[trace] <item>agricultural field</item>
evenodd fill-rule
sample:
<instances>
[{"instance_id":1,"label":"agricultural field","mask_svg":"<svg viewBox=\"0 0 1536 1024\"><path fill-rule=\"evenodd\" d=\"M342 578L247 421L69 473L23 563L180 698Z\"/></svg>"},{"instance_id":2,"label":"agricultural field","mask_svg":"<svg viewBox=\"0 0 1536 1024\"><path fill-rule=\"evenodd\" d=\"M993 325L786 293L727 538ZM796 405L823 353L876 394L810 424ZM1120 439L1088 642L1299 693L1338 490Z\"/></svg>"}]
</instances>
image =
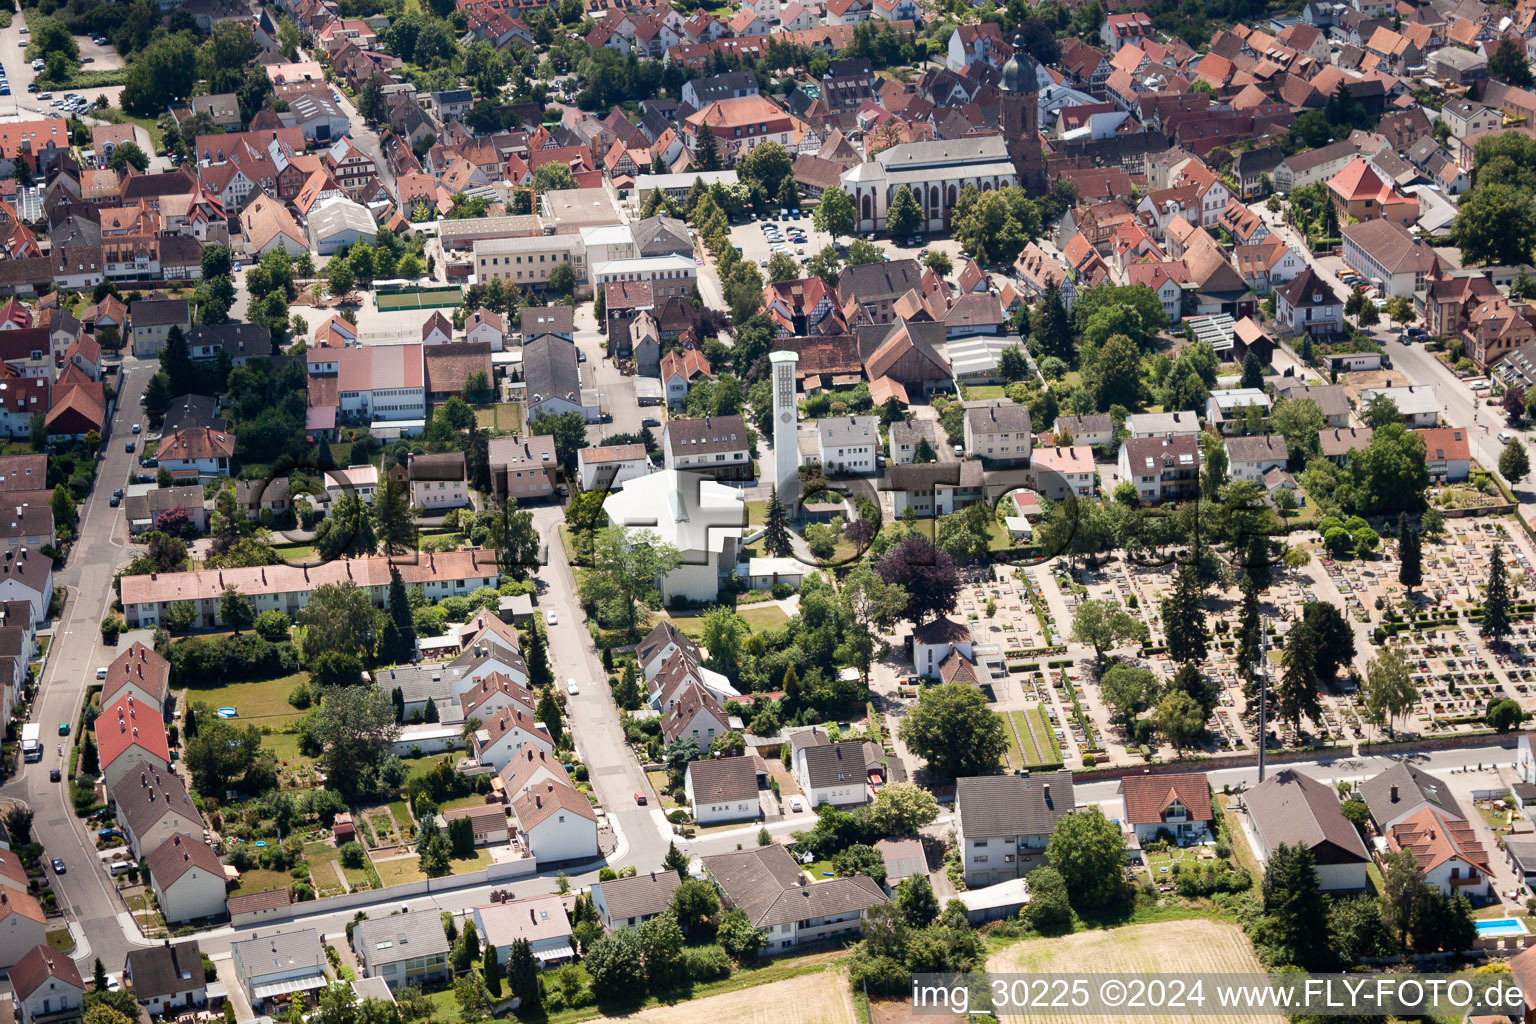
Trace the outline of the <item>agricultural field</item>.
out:
<instances>
[{"instance_id":1,"label":"agricultural field","mask_svg":"<svg viewBox=\"0 0 1536 1024\"><path fill-rule=\"evenodd\" d=\"M670 1006L655 1006L622 1017L599 1018L599 1024L715 1024L729 1020L735 1024L855 1024L857 1019L847 980L840 976L829 976L822 970L795 977L686 1001ZM741 974L730 979L750 978L751 974Z\"/></svg>"},{"instance_id":2,"label":"agricultural field","mask_svg":"<svg viewBox=\"0 0 1536 1024\"><path fill-rule=\"evenodd\" d=\"M993 972L1050 973L1080 971L1086 963L1099 973L1161 973L1256 974L1264 972L1244 932L1235 924L1206 919L1190 919L1128 926L1114 929L1084 931L1060 937L1033 939L1014 944L989 958L987 969ZM1286 1019L1280 1015L1235 1014L1201 1018L1215 1022L1274 1022L1278 1024ZM1128 1014L1114 1018L1119 1021L1169 1021L1188 1018ZM1098 1016L1064 1014L1051 1020L1089 1024L1106 1019ZM1005 1014L999 1020L1024 1020L1023 1015Z\"/></svg>"}]
</instances>

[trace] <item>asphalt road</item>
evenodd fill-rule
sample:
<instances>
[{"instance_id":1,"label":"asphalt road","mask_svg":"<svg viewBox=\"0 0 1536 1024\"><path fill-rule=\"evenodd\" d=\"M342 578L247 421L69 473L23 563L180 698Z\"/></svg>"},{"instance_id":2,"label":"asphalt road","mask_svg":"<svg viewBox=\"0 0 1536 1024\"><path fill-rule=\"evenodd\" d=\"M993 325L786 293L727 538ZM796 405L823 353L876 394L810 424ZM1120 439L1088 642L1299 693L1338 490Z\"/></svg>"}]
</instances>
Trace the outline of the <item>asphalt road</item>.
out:
<instances>
[{"instance_id":1,"label":"asphalt road","mask_svg":"<svg viewBox=\"0 0 1536 1024\"><path fill-rule=\"evenodd\" d=\"M124 480L136 458L122 449L134 420L143 418L138 399L154 371L154 365L130 360L116 412L99 458L97 483L83 508L79 535L65 569L55 574L55 584L66 587L69 595L64 614L53 625L53 640L31 720L43 724L45 755L40 762L28 764L0 790L0 795L26 801L34 811L33 836L44 846L47 857L62 857L69 871L53 880L61 907L79 943L85 938L94 952L117 969L132 942L117 915L126 913L100 865L97 852L74 814L67 784L48 782L48 771L61 766L78 737L72 734L65 743L64 757L46 751L46 745L58 743L57 723L75 721L84 693L98 666L108 664L113 655L100 644L99 624L112 600L111 579L117 568L129 558L126 529L119 510L109 507L110 492Z\"/></svg>"}]
</instances>

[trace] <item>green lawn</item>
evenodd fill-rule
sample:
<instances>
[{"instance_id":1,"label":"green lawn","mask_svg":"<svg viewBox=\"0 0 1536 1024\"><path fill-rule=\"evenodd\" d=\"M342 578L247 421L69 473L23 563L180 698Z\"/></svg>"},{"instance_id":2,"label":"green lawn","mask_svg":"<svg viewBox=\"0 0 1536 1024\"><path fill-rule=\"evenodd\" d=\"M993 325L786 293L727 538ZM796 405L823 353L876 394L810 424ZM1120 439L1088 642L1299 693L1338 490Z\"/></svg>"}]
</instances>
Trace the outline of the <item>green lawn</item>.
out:
<instances>
[{"instance_id":1,"label":"green lawn","mask_svg":"<svg viewBox=\"0 0 1536 1024\"><path fill-rule=\"evenodd\" d=\"M373 861L382 884L386 887L425 879L425 874L420 870L418 858L413 855L405 858Z\"/></svg>"},{"instance_id":2,"label":"green lawn","mask_svg":"<svg viewBox=\"0 0 1536 1024\"><path fill-rule=\"evenodd\" d=\"M339 865L338 852L336 848L325 842L306 843L304 849L311 875L311 883L315 888L317 896L321 898L343 894L345 890L337 876L333 865Z\"/></svg>"},{"instance_id":3,"label":"green lawn","mask_svg":"<svg viewBox=\"0 0 1536 1024\"><path fill-rule=\"evenodd\" d=\"M69 954L75 950L75 943L68 927L47 930L46 936L47 945L52 949L62 953Z\"/></svg>"},{"instance_id":4,"label":"green lawn","mask_svg":"<svg viewBox=\"0 0 1536 1024\"><path fill-rule=\"evenodd\" d=\"M242 873L235 889L231 891L231 895L242 895L289 887L293 880L287 873L257 868L252 868Z\"/></svg>"},{"instance_id":5,"label":"green lawn","mask_svg":"<svg viewBox=\"0 0 1536 1024\"><path fill-rule=\"evenodd\" d=\"M768 502L764 500L754 500L746 502L750 526L763 526L766 521L766 513Z\"/></svg>"},{"instance_id":6,"label":"green lawn","mask_svg":"<svg viewBox=\"0 0 1536 1024\"><path fill-rule=\"evenodd\" d=\"M452 809L481 806L486 802L481 794L470 794L465 796L446 801L439 805L439 810L445 812Z\"/></svg>"},{"instance_id":7,"label":"green lawn","mask_svg":"<svg viewBox=\"0 0 1536 1024\"><path fill-rule=\"evenodd\" d=\"M485 848L475 850L473 857L451 860L451 874L460 875L474 872L489 867L492 862L490 850Z\"/></svg>"},{"instance_id":8,"label":"green lawn","mask_svg":"<svg viewBox=\"0 0 1536 1024\"><path fill-rule=\"evenodd\" d=\"M752 630L757 631L782 628L788 621L788 616L775 605L741 607L738 612ZM666 614L676 628L686 634L696 638L702 634L703 617L699 614Z\"/></svg>"},{"instance_id":9,"label":"green lawn","mask_svg":"<svg viewBox=\"0 0 1536 1024\"><path fill-rule=\"evenodd\" d=\"M300 673L260 682L216 684L211 686L193 685L188 687L187 700L191 703L206 703L210 709L232 707L237 709L238 717L232 720L235 724L254 724L280 730L300 719L303 713L288 703L288 695L299 682L308 682L308 673Z\"/></svg>"},{"instance_id":10,"label":"green lawn","mask_svg":"<svg viewBox=\"0 0 1536 1024\"><path fill-rule=\"evenodd\" d=\"M968 400L977 401L1000 399L1006 397L1004 388L998 385L984 386L969 385L966 389Z\"/></svg>"},{"instance_id":11,"label":"green lawn","mask_svg":"<svg viewBox=\"0 0 1536 1024\"><path fill-rule=\"evenodd\" d=\"M834 870L830 859L821 859L808 864L802 865L802 870L814 881L822 881L831 876Z\"/></svg>"},{"instance_id":12,"label":"green lawn","mask_svg":"<svg viewBox=\"0 0 1536 1024\"><path fill-rule=\"evenodd\" d=\"M452 987L442 990L425 994L425 998L432 1004L433 1008L431 1019L436 1024L452 1024L460 1019L461 1011Z\"/></svg>"},{"instance_id":13,"label":"green lawn","mask_svg":"<svg viewBox=\"0 0 1536 1024\"><path fill-rule=\"evenodd\" d=\"M286 732L272 734L264 737L262 745L272 750L281 764L285 763L291 766L312 766L316 760L302 754L299 749L299 738L296 733Z\"/></svg>"},{"instance_id":14,"label":"green lawn","mask_svg":"<svg viewBox=\"0 0 1536 1024\"><path fill-rule=\"evenodd\" d=\"M274 551L278 556L291 563L299 563L314 562L318 560L315 547L311 544L297 543L272 545Z\"/></svg>"},{"instance_id":15,"label":"green lawn","mask_svg":"<svg viewBox=\"0 0 1536 1024\"><path fill-rule=\"evenodd\" d=\"M745 620L753 631L759 632L771 629L780 629L788 623L789 618L777 605L770 605L759 607L749 607L741 610L737 613Z\"/></svg>"},{"instance_id":16,"label":"green lawn","mask_svg":"<svg viewBox=\"0 0 1536 1024\"><path fill-rule=\"evenodd\" d=\"M1035 768L1061 764L1063 759L1048 720L1041 707L1037 706L1028 710L1010 712L1010 718L1017 735L1024 762L1020 767Z\"/></svg>"},{"instance_id":17,"label":"green lawn","mask_svg":"<svg viewBox=\"0 0 1536 1024\"><path fill-rule=\"evenodd\" d=\"M1002 722L1006 744L1007 744L1006 755L1009 767L1015 769L1023 768L1025 762L1013 727L1006 712L993 712Z\"/></svg>"}]
</instances>

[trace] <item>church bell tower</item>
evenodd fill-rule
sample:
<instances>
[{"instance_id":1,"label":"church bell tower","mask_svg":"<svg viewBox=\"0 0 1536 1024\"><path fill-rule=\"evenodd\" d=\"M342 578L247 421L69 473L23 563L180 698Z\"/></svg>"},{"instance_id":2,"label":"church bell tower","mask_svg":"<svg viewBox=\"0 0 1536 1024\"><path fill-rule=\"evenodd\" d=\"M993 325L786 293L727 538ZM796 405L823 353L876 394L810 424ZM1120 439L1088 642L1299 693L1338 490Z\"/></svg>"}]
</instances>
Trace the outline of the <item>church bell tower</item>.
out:
<instances>
[{"instance_id":1,"label":"church bell tower","mask_svg":"<svg viewBox=\"0 0 1536 1024\"><path fill-rule=\"evenodd\" d=\"M1039 136L1039 89L1038 64L1025 50L1022 35L1015 37L1013 55L1003 68L1000 86L1000 121L1008 152L1020 185L1032 196L1043 194L1047 189L1044 155Z\"/></svg>"},{"instance_id":2,"label":"church bell tower","mask_svg":"<svg viewBox=\"0 0 1536 1024\"><path fill-rule=\"evenodd\" d=\"M796 372L799 356L795 351L774 351L769 354L773 391L774 481L780 501L791 517L797 517L800 500L798 434L798 411L796 397Z\"/></svg>"}]
</instances>

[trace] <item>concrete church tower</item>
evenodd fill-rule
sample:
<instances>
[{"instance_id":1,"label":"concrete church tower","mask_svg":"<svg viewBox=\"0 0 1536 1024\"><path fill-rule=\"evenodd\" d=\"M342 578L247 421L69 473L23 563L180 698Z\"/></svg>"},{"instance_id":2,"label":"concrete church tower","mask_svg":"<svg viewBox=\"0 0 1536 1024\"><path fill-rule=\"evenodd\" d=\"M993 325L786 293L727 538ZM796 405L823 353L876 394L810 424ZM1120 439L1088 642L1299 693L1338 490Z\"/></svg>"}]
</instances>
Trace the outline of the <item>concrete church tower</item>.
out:
<instances>
[{"instance_id":1,"label":"concrete church tower","mask_svg":"<svg viewBox=\"0 0 1536 1024\"><path fill-rule=\"evenodd\" d=\"M796 394L796 371L799 357L796 351L774 351L770 353L773 394L773 436L775 464L773 478L780 501L792 518L796 516L800 499L799 482L798 422Z\"/></svg>"}]
</instances>

